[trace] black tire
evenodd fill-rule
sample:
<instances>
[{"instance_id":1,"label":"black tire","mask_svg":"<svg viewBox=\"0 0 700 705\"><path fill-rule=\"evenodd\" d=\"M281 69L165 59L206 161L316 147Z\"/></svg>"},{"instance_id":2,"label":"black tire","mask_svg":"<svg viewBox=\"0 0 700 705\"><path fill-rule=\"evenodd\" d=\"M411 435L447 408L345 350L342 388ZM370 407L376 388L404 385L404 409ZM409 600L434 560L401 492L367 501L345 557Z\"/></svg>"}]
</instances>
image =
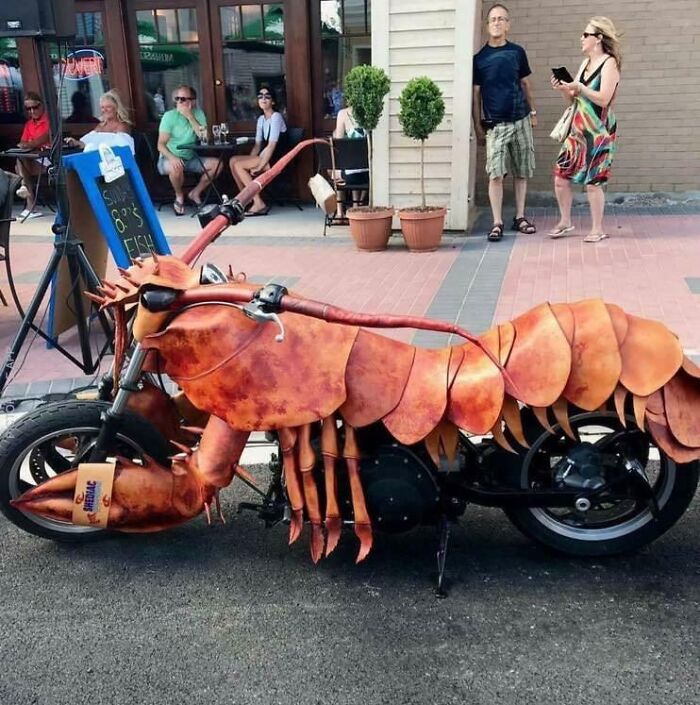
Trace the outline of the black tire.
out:
<instances>
[{"instance_id":1,"label":"black tire","mask_svg":"<svg viewBox=\"0 0 700 705\"><path fill-rule=\"evenodd\" d=\"M650 543L671 528L684 514L694 497L700 474L700 463L679 464L670 459L654 442L651 437L635 428L633 419L629 419L629 434L636 434L635 443L644 438L644 450L639 446L638 458L645 468L658 462L658 478L652 483L659 510L655 518L648 506L639 503L629 514L618 521L601 522L600 528L573 525L569 526L556 513L544 508L511 508L504 511L515 526L528 537L553 550L573 556L592 557L612 555L634 551ZM566 443L561 426L554 425L555 439L546 432L539 433L528 451L521 456L521 489L530 487L534 478L537 453L546 452L547 443ZM578 413L570 419L574 429L599 426L608 428L619 438L624 438L625 433L615 412Z\"/></svg>"},{"instance_id":2,"label":"black tire","mask_svg":"<svg viewBox=\"0 0 700 705\"><path fill-rule=\"evenodd\" d=\"M9 502L31 487L46 478L74 467L76 457L85 457L85 450L96 436L101 425L100 414L111 406L106 402L76 400L45 405L24 416L6 430L0 439L0 510L15 525L37 536L61 542L89 542L105 537L109 532L43 518L33 514L22 512L12 507ZM143 417L126 412L117 439L117 446L108 450L132 458L140 458L145 453L161 463L168 465L168 456L171 452L168 441ZM49 440L74 437L80 441L72 459L67 452L65 456ZM33 482L24 480L29 473Z\"/></svg>"}]
</instances>

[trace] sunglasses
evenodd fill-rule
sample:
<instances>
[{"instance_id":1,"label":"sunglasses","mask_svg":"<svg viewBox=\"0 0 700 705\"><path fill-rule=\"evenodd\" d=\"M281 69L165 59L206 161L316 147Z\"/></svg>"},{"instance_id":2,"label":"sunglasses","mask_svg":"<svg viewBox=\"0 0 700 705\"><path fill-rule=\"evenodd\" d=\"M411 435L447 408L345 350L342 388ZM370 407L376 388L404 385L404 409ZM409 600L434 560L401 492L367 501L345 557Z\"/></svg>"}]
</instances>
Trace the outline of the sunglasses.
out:
<instances>
[{"instance_id":1,"label":"sunglasses","mask_svg":"<svg viewBox=\"0 0 700 705\"><path fill-rule=\"evenodd\" d=\"M591 33L583 31L581 36L585 39L585 38L592 37L597 37L600 33L597 32Z\"/></svg>"},{"instance_id":2,"label":"sunglasses","mask_svg":"<svg viewBox=\"0 0 700 705\"><path fill-rule=\"evenodd\" d=\"M174 101L178 103L182 102L186 102L194 100L194 98L190 97L178 96L174 96Z\"/></svg>"},{"instance_id":3,"label":"sunglasses","mask_svg":"<svg viewBox=\"0 0 700 705\"><path fill-rule=\"evenodd\" d=\"M24 106L27 111L32 111L37 110L41 108L41 104L28 105L24 104L26 105Z\"/></svg>"},{"instance_id":4,"label":"sunglasses","mask_svg":"<svg viewBox=\"0 0 700 705\"><path fill-rule=\"evenodd\" d=\"M272 95L268 93L258 93L257 96L258 99L272 99Z\"/></svg>"}]
</instances>

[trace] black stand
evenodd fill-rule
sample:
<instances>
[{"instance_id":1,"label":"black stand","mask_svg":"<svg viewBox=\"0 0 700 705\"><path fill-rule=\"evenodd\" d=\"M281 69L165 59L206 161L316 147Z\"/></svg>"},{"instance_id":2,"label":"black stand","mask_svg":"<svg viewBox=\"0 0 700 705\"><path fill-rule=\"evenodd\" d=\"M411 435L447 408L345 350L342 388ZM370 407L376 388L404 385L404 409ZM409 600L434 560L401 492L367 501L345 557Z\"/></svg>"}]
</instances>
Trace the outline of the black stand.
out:
<instances>
[{"instance_id":1,"label":"black stand","mask_svg":"<svg viewBox=\"0 0 700 705\"><path fill-rule=\"evenodd\" d=\"M101 359L112 345L112 328L105 314L98 313L99 321L108 339L94 361L90 345L90 332L86 320L87 314L83 297L83 285L89 290L95 292L100 281L86 255L81 240L74 236L68 215L69 207L65 180L61 162L60 140L61 136L60 122L56 100L49 98L53 93L53 83L47 52L41 38L36 38L41 74L40 79L54 142L58 147L51 153L57 156L54 174L57 198L57 215L52 229L55 234L54 251L44 272L30 304L26 311L0 372L0 395L3 392L30 328L48 342L86 374L92 374L97 370ZM76 317L82 360L80 361L34 323L47 291L58 270L60 263L65 258L67 263L71 284L70 296Z\"/></svg>"},{"instance_id":2,"label":"black stand","mask_svg":"<svg viewBox=\"0 0 700 705\"><path fill-rule=\"evenodd\" d=\"M438 529L440 534L439 539L439 547L436 555L437 565L436 598L444 598L448 596L447 588L445 577L445 570L447 551L450 534L449 520L445 515L441 516Z\"/></svg>"}]
</instances>

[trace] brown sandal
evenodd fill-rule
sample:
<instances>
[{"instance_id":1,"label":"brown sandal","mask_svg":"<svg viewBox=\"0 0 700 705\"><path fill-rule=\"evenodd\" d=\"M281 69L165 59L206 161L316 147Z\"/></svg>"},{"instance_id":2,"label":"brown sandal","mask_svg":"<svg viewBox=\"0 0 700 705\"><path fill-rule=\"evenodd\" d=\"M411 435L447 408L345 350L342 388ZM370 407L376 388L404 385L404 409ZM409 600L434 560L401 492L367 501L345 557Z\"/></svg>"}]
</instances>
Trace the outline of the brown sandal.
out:
<instances>
[{"instance_id":1,"label":"brown sandal","mask_svg":"<svg viewBox=\"0 0 700 705\"><path fill-rule=\"evenodd\" d=\"M524 217L514 218L513 221L512 229L522 234L533 234L537 232L536 226Z\"/></svg>"},{"instance_id":2,"label":"brown sandal","mask_svg":"<svg viewBox=\"0 0 700 705\"><path fill-rule=\"evenodd\" d=\"M500 241L503 236L503 232L504 228L503 223L495 223L487 235L487 239L490 241Z\"/></svg>"}]
</instances>

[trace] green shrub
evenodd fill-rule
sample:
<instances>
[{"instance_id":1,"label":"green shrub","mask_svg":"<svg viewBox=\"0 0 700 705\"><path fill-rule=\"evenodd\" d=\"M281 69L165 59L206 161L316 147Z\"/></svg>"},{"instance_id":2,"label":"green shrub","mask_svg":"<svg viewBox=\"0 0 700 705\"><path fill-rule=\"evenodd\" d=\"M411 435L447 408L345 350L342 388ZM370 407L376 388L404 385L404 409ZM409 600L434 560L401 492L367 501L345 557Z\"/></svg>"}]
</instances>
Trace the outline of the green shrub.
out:
<instances>
[{"instance_id":1,"label":"green shrub","mask_svg":"<svg viewBox=\"0 0 700 705\"><path fill-rule=\"evenodd\" d=\"M345 97L347 102L352 108L355 121L359 126L369 132L375 130L382 113L384 97L390 90L390 80L382 68L366 65L361 65L353 68L345 77Z\"/></svg>"},{"instance_id":2,"label":"green shrub","mask_svg":"<svg viewBox=\"0 0 700 705\"><path fill-rule=\"evenodd\" d=\"M361 65L353 68L345 77L345 98L347 103L352 109L353 117L357 125L366 131L368 142L368 153L370 177L370 183L369 202L371 208L374 204L373 191L372 164L373 155L372 132L377 126L383 110L384 98L390 89L390 80L384 70L378 67L366 65Z\"/></svg>"},{"instance_id":3,"label":"green shrub","mask_svg":"<svg viewBox=\"0 0 700 705\"><path fill-rule=\"evenodd\" d=\"M400 106L399 121L406 136L421 142L420 161L420 172L422 203L422 208L426 206L424 179L424 142L437 128L443 119L445 110L444 100L440 89L434 81L427 77L417 77L408 82L401 93L399 98Z\"/></svg>"}]
</instances>

